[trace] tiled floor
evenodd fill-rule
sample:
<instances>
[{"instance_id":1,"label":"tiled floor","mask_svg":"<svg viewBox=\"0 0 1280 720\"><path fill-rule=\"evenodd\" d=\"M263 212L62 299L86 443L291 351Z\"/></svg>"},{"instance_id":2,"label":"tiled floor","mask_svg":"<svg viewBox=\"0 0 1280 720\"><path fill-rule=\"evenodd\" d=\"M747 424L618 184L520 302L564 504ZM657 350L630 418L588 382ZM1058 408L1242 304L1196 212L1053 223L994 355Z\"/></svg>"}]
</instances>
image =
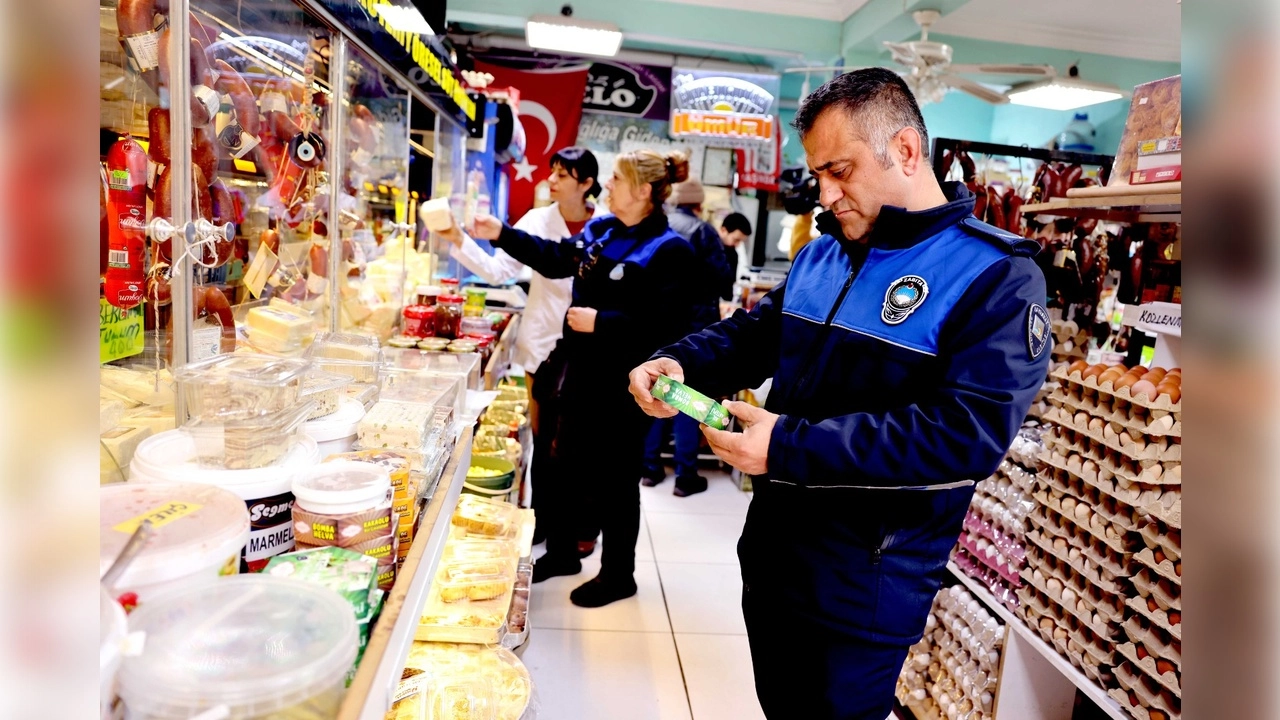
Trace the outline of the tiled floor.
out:
<instances>
[{"instance_id":1,"label":"tiled floor","mask_svg":"<svg viewBox=\"0 0 1280 720\"><path fill-rule=\"evenodd\" d=\"M523 659L534 679L539 703L538 720L756 720L764 718L756 699L749 650L740 608L741 580L735 549L751 496L740 492L725 473L703 471L710 479L709 491L685 499L672 496L673 479L653 488L642 488L642 525L637 550L637 596L599 609L581 609L568 602L569 591L598 572L600 551L586 561L581 576L554 578L535 586L530 609L531 634Z\"/></svg>"}]
</instances>

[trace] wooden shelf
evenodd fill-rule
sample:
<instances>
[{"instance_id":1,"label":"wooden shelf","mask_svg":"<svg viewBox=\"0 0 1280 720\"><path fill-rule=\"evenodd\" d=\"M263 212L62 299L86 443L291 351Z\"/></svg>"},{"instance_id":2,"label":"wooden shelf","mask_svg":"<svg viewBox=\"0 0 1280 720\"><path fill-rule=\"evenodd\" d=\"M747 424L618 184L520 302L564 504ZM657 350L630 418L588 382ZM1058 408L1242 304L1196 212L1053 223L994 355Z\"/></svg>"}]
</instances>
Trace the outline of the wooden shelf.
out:
<instances>
[{"instance_id":1,"label":"wooden shelf","mask_svg":"<svg viewBox=\"0 0 1280 720\"><path fill-rule=\"evenodd\" d=\"M473 430L467 429L462 435L431 499L423 509L418 531L402 569L385 601L381 614L371 633L363 660L339 710L338 720L382 720L391 707L411 646L428 590L435 575L466 474L470 466Z\"/></svg>"},{"instance_id":2,"label":"wooden shelf","mask_svg":"<svg viewBox=\"0 0 1280 720\"><path fill-rule=\"evenodd\" d=\"M1146 195L1122 195L1103 197L1056 198L1047 202L1023 205L1020 211L1025 215L1046 215L1060 217L1094 218L1114 222L1181 222L1181 193L1163 193Z\"/></svg>"},{"instance_id":3,"label":"wooden shelf","mask_svg":"<svg viewBox=\"0 0 1280 720\"><path fill-rule=\"evenodd\" d=\"M1054 648L1050 646L1015 613L998 601L994 597L983 584L967 575L952 561L947 566L951 573L963 583L974 596L1000 617L1011 632L1015 633L1028 645L1036 650L1057 670L1099 707L1111 720L1132 720L1131 716L1099 686L1074 666Z\"/></svg>"}]
</instances>

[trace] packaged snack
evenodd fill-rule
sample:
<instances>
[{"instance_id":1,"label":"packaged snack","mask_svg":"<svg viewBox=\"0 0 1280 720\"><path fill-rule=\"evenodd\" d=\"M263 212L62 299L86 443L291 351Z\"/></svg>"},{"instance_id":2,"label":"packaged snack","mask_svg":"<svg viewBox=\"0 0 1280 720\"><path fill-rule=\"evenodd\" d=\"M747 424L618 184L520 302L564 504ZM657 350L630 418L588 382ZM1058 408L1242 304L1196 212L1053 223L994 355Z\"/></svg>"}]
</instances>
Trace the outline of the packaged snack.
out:
<instances>
[{"instance_id":1,"label":"packaged snack","mask_svg":"<svg viewBox=\"0 0 1280 720\"><path fill-rule=\"evenodd\" d=\"M485 499L474 495L464 494L459 499L457 509L452 518L452 524L467 533L495 538L514 539L519 528L515 506L502 502Z\"/></svg>"},{"instance_id":2,"label":"packaged snack","mask_svg":"<svg viewBox=\"0 0 1280 720\"><path fill-rule=\"evenodd\" d=\"M293 491L296 499L293 514L295 537L298 541L311 545L353 546L388 534L395 522L392 507L392 491L389 474L385 468L375 464L351 461L335 461L322 463L299 474L293 481Z\"/></svg>"},{"instance_id":3,"label":"packaged snack","mask_svg":"<svg viewBox=\"0 0 1280 720\"><path fill-rule=\"evenodd\" d=\"M720 403L666 376L660 376L651 389L651 393L654 398L662 401L683 413L714 429L725 430L729 423L729 414L727 409Z\"/></svg>"}]
</instances>

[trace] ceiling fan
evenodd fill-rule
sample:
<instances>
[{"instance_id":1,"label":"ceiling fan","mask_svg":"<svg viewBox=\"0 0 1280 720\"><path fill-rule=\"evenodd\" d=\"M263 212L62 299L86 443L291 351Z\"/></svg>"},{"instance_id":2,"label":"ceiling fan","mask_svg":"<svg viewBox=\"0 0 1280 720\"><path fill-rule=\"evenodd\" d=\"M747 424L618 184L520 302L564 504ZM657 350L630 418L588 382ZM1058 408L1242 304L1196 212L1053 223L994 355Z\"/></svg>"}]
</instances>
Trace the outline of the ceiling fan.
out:
<instances>
[{"instance_id":1,"label":"ceiling fan","mask_svg":"<svg viewBox=\"0 0 1280 720\"><path fill-rule=\"evenodd\" d=\"M929 29L942 16L938 10L919 10L912 13L913 20L921 27L921 39L902 42L883 42L895 62L905 67L902 75L920 103L939 102L949 89L956 89L993 104L1009 103L1005 94L989 88L959 74L984 74L998 76L1017 76L1022 79L1051 77L1056 74L1053 66L1026 64L952 64L953 48L947 44L928 40Z\"/></svg>"}]
</instances>

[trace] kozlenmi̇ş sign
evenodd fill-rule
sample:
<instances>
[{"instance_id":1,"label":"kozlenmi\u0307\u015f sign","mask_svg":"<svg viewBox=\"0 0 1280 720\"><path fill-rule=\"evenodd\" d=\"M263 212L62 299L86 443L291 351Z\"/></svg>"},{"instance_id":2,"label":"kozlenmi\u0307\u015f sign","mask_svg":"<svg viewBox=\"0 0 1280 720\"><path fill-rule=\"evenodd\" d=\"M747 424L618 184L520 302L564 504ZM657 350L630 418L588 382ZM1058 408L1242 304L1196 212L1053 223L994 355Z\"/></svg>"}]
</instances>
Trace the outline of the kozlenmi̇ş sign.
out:
<instances>
[{"instance_id":1,"label":"kozlenmi\u0307\u015f sign","mask_svg":"<svg viewBox=\"0 0 1280 720\"><path fill-rule=\"evenodd\" d=\"M676 68L673 72L673 83L670 134L675 138L694 136L736 144L770 143L774 141L777 117L775 111L776 99L780 90L780 78L775 75L749 75Z\"/></svg>"}]
</instances>

